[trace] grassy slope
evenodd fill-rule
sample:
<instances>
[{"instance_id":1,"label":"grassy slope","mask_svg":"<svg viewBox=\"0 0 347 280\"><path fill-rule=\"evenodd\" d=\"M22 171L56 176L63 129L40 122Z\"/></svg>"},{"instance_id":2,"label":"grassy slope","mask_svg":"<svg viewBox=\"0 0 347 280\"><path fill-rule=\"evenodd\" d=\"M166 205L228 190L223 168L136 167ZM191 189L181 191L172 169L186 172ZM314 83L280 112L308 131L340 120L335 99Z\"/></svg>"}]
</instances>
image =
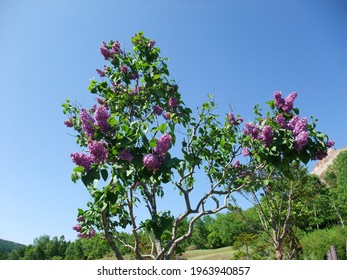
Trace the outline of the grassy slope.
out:
<instances>
[{"instance_id":1,"label":"grassy slope","mask_svg":"<svg viewBox=\"0 0 347 280\"><path fill-rule=\"evenodd\" d=\"M190 250L186 251L183 255L189 260L230 260L235 251L230 247L226 247L217 249L201 250Z\"/></svg>"},{"instance_id":2,"label":"grassy slope","mask_svg":"<svg viewBox=\"0 0 347 280\"><path fill-rule=\"evenodd\" d=\"M189 260L230 260L232 256L235 252L232 248L233 247L225 247L223 248L216 249L200 250L187 250L183 255L183 257L187 258ZM116 259L111 252L102 259L107 260L114 260ZM125 255L127 256L124 256L125 259L129 259L129 256Z\"/></svg>"}]
</instances>

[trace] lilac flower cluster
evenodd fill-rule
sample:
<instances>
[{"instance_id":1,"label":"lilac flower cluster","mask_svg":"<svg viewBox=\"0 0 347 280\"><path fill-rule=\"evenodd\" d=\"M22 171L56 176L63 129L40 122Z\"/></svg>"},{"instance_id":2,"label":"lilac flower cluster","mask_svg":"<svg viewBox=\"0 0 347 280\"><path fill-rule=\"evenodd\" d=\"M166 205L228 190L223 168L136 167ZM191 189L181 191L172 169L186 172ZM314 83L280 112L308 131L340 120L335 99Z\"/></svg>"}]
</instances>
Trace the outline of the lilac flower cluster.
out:
<instances>
[{"instance_id":1,"label":"lilac flower cluster","mask_svg":"<svg viewBox=\"0 0 347 280\"><path fill-rule=\"evenodd\" d=\"M108 123L108 119L110 118L110 115L106 106L101 105L96 108L94 116L96 120L95 123L95 125L99 126L102 132L105 133L109 130L110 126Z\"/></svg>"},{"instance_id":2,"label":"lilac flower cluster","mask_svg":"<svg viewBox=\"0 0 347 280\"><path fill-rule=\"evenodd\" d=\"M168 134L165 134L162 136L157 140L156 147L154 147L154 152L160 155L165 155L169 149L172 141L172 136Z\"/></svg>"},{"instance_id":3,"label":"lilac flower cluster","mask_svg":"<svg viewBox=\"0 0 347 280\"><path fill-rule=\"evenodd\" d=\"M168 100L168 104L170 108L174 108L178 106L178 100L174 97L170 97L169 102Z\"/></svg>"},{"instance_id":4,"label":"lilac flower cluster","mask_svg":"<svg viewBox=\"0 0 347 280\"><path fill-rule=\"evenodd\" d=\"M67 127L71 128L69 127L73 127L73 119L71 116L69 119L64 121L64 123Z\"/></svg>"},{"instance_id":5,"label":"lilac flower cluster","mask_svg":"<svg viewBox=\"0 0 347 280\"><path fill-rule=\"evenodd\" d=\"M163 163L163 159L160 155L156 154L153 154L149 153L151 154L146 154L143 159L143 163L149 171L154 170L158 170L162 163Z\"/></svg>"},{"instance_id":6,"label":"lilac flower cluster","mask_svg":"<svg viewBox=\"0 0 347 280\"><path fill-rule=\"evenodd\" d=\"M71 228L79 233L78 234L77 236L80 238L92 238L95 234L95 230L91 229L88 233L84 233L80 232L82 231L82 226L79 224L76 225Z\"/></svg>"},{"instance_id":7,"label":"lilac flower cluster","mask_svg":"<svg viewBox=\"0 0 347 280\"><path fill-rule=\"evenodd\" d=\"M261 139L265 147L266 147L270 146L273 142L274 134L272 128L270 126L266 125L262 130L261 135L260 133L259 139Z\"/></svg>"},{"instance_id":8,"label":"lilac flower cluster","mask_svg":"<svg viewBox=\"0 0 347 280\"><path fill-rule=\"evenodd\" d=\"M161 165L164 161L165 160L165 156L169 149L172 141L172 136L168 134L165 134L162 136L157 140L156 147L154 147L154 153L150 154L146 154L143 159L143 163L149 171L154 170L158 170Z\"/></svg>"},{"instance_id":9,"label":"lilac flower cluster","mask_svg":"<svg viewBox=\"0 0 347 280\"><path fill-rule=\"evenodd\" d=\"M296 137L295 135L294 144L295 149L299 152L307 145L308 141L309 135L307 131L301 131Z\"/></svg>"},{"instance_id":10,"label":"lilac flower cluster","mask_svg":"<svg viewBox=\"0 0 347 280\"><path fill-rule=\"evenodd\" d=\"M254 124L249 122L249 123L246 124L243 130L244 134L247 135L251 135L253 139L258 139L260 130L258 126Z\"/></svg>"},{"instance_id":11,"label":"lilac flower cluster","mask_svg":"<svg viewBox=\"0 0 347 280\"><path fill-rule=\"evenodd\" d=\"M76 152L71 154L72 161L77 165L83 167L85 171L89 171L91 168L92 164L96 163L98 164L104 162L104 161L108 156L108 152L103 143L95 141L91 141L88 145L89 150L90 154L80 153Z\"/></svg>"},{"instance_id":12,"label":"lilac flower cluster","mask_svg":"<svg viewBox=\"0 0 347 280\"><path fill-rule=\"evenodd\" d=\"M129 162L133 160L133 156L130 152L130 151L125 149L121 151L120 151L118 155L118 156L120 159L125 161L129 161Z\"/></svg>"},{"instance_id":13,"label":"lilac flower cluster","mask_svg":"<svg viewBox=\"0 0 347 280\"><path fill-rule=\"evenodd\" d=\"M163 108L159 106L155 105L151 108L153 109L153 113L156 115L161 115L163 111Z\"/></svg>"},{"instance_id":14,"label":"lilac flower cluster","mask_svg":"<svg viewBox=\"0 0 347 280\"><path fill-rule=\"evenodd\" d=\"M306 146L308 142L309 134L307 131L307 118L300 118L300 117L296 115L289 122L286 128L293 131L294 139L294 145L295 149L299 152Z\"/></svg>"},{"instance_id":15,"label":"lilac flower cluster","mask_svg":"<svg viewBox=\"0 0 347 280\"><path fill-rule=\"evenodd\" d=\"M153 48L156 43L156 41L152 40L150 40L149 43L150 48Z\"/></svg>"},{"instance_id":16,"label":"lilac flower cluster","mask_svg":"<svg viewBox=\"0 0 347 280\"><path fill-rule=\"evenodd\" d=\"M93 138L95 132L94 125L95 121L93 117L86 111L88 110L83 109L82 108L80 116L81 115L82 128L86 133L89 137Z\"/></svg>"},{"instance_id":17,"label":"lilac flower cluster","mask_svg":"<svg viewBox=\"0 0 347 280\"><path fill-rule=\"evenodd\" d=\"M112 49L113 53L120 54L122 53L121 48L121 43L119 41L115 41L112 47Z\"/></svg>"},{"instance_id":18,"label":"lilac flower cluster","mask_svg":"<svg viewBox=\"0 0 347 280\"><path fill-rule=\"evenodd\" d=\"M105 77L105 72L99 69L96 69L96 71L99 75L101 77Z\"/></svg>"},{"instance_id":19,"label":"lilac flower cluster","mask_svg":"<svg viewBox=\"0 0 347 280\"><path fill-rule=\"evenodd\" d=\"M105 145L101 142L94 141L90 141L88 145L88 148L91 155L94 163L98 163L99 164L105 161L106 158L107 160L108 155L108 151L105 147Z\"/></svg>"},{"instance_id":20,"label":"lilac flower cluster","mask_svg":"<svg viewBox=\"0 0 347 280\"><path fill-rule=\"evenodd\" d=\"M276 107L286 113L288 113L292 110L294 105L294 101L297 96L297 92L293 92L283 99L282 96L281 92L278 91L274 93L275 105Z\"/></svg>"},{"instance_id":21,"label":"lilac flower cluster","mask_svg":"<svg viewBox=\"0 0 347 280\"><path fill-rule=\"evenodd\" d=\"M129 70L127 66L126 65L122 65L120 68L122 73L124 74L128 74L129 72Z\"/></svg>"},{"instance_id":22,"label":"lilac flower cluster","mask_svg":"<svg viewBox=\"0 0 347 280\"><path fill-rule=\"evenodd\" d=\"M115 41L113 45L111 49L111 51L108 47L105 42L103 42L100 48L100 52L103 56L105 60L112 58L113 54L120 54L122 52L120 48L120 46L121 46L119 41L116 42Z\"/></svg>"},{"instance_id":23,"label":"lilac flower cluster","mask_svg":"<svg viewBox=\"0 0 347 280\"><path fill-rule=\"evenodd\" d=\"M327 150L324 150L316 152L313 158L313 160L321 160L325 158L328 154Z\"/></svg>"},{"instance_id":24,"label":"lilac flower cluster","mask_svg":"<svg viewBox=\"0 0 347 280\"><path fill-rule=\"evenodd\" d=\"M287 128L287 125L285 117L281 114L278 114L276 117L276 123L277 123L281 126L279 127L286 128Z\"/></svg>"},{"instance_id":25,"label":"lilac flower cluster","mask_svg":"<svg viewBox=\"0 0 347 280\"><path fill-rule=\"evenodd\" d=\"M91 167L92 163L93 165L94 160L92 156L87 154L75 152L76 153L72 153L71 156L72 160L76 165L84 167L85 172L86 171L89 171Z\"/></svg>"},{"instance_id":26,"label":"lilac flower cluster","mask_svg":"<svg viewBox=\"0 0 347 280\"><path fill-rule=\"evenodd\" d=\"M94 117L91 116L89 112L85 109L82 109L80 114L81 118L82 128L89 137L93 139L95 131L95 126L98 126L103 133L105 133L109 130L110 126L108 123L108 120L110 116L107 106L103 105L96 107L95 105L90 111L90 112L94 112ZM101 103L100 99L98 102Z\"/></svg>"},{"instance_id":27,"label":"lilac flower cluster","mask_svg":"<svg viewBox=\"0 0 347 280\"><path fill-rule=\"evenodd\" d=\"M73 225L72 229L78 232L81 232L82 228L83 227L79 224L78 224L74 226Z\"/></svg>"},{"instance_id":28,"label":"lilac flower cluster","mask_svg":"<svg viewBox=\"0 0 347 280\"><path fill-rule=\"evenodd\" d=\"M238 125L242 123L243 122L243 118L242 117L238 117L236 120L234 114L231 112L227 115L229 123L233 125Z\"/></svg>"},{"instance_id":29,"label":"lilac flower cluster","mask_svg":"<svg viewBox=\"0 0 347 280\"><path fill-rule=\"evenodd\" d=\"M112 55L112 51L110 51L105 42L103 42L101 47L100 48L100 53L104 56L105 60L109 59Z\"/></svg>"},{"instance_id":30,"label":"lilac flower cluster","mask_svg":"<svg viewBox=\"0 0 347 280\"><path fill-rule=\"evenodd\" d=\"M335 145L335 141L333 140L328 140L326 143L327 148L330 148L334 146Z\"/></svg>"}]
</instances>

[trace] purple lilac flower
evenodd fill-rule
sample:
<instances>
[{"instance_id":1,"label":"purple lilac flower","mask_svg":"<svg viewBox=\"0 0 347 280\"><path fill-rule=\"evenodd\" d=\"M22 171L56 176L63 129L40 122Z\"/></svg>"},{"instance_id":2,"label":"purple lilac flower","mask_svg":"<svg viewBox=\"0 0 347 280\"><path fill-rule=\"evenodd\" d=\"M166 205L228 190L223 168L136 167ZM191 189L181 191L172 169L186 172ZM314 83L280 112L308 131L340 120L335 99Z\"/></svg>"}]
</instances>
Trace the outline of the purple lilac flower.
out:
<instances>
[{"instance_id":1,"label":"purple lilac flower","mask_svg":"<svg viewBox=\"0 0 347 280\"><path fill-rule=\"evenodd\" d=\"M93 229L89 231L88 236L90 238L92 238L95 234L96 233L94 229Z\"/></svg>"},{"instance_id":2,"label":"purple lilac flower","mask_svg":"<svg viewBox=\"0 0 347 280\"><path fill-rule=\"evenodd\" d=\"M97 97L99 98L96 98L97 103L99 103L99 104L104 106L107 107L107 103L104 99Z\"/></svg>"},{"instance_id":3,"label":"purple lilac flower","mask_svg":"<svg viewBox=\"0 0 347 280\"><path fill-rule=\"evenodd\" d=\"M278 114L276 117L276 123L277 123L283 128L287 128L286 120L284 116L282 114Z\"/></svg>"},{"instance_id":4,"label":"purple lilac flower","mask_svg":"<svg viewBox=\"0 0 347 280\"><path fill-rule=\"evenodd\" d=\"M95 122L94 118L88 113L86 109L82 109L80 115L81 116L82 128L89 137L93 138L95 131L93 126Z\"/></svg>"},{"instance_id":5,"label":"purple lilac flower","mask_svg":"<svg viewBox=\"0 0 347 280\"><path fill-rule=\"evenodd\" d=\"M171 117L170 112L166 112L164 115L164 119L166 120L170 120Z\"/></svg>"},{"instance_id":6,"label":"purple lilac flower","mask_svg":"<svg viewBox=\"0 0 347 280\"><path fill-rule=\"evenodd\" d=\"M155 154L146 154L143 159L143 163L149 171L154 170L158 170L163 161L162 162L162 158L159 155Z\"/></svg>"},{"instance_id":7,"label":"purple lilac flower","mask_svg":"<svg viewBox=\"0 0 347 280\"><path fill-rule=\"evenodd\" d=\"M249 152L248 147L243 147L241 153L243 156L249 156L250 153Z\"/></svg>"},{"instance_id":8,"label":"purple lilac flower","mask_svg":"<svg viewBox=\"0 0 347 280\"><path fill-rule=\"evenodd\" d=\"M299 119L295 124L295 126L293 130L293 132L294 136L296 136L300 134L301 132L306 131L307 127L307 118L306 117Z\"/></svg>"},{"instance_id":9,"label":"purple lilac flower","mask_svg":"<svg viewBox=\"0 0 347 280\"><path fill-rule=\"evenodd\" d=\"M99 126L102 132L105 133L109 130L110 126L108 123L108 119L110 118L110 115L106 106L100 105L102 106L98 106L95 111L95 115L94 115L96 120L95 125Z\"/></svg>"},{"instance_id":10,"label":"purple lilac flower","mask_svg":"<svg viewBox=\"0 0 347 280\"><path fill-rule=\"evenodd\" d=\"M85 171L89 171L91 167L92 163L93 165L94 160L93 156L87 154L75 152L76 153L72 153L71 156L72 160L76 165L84 167Z\"/></svg>"},{"instance_id":11,"label":"purple lilac flower","mask_svg":"<svg viewBox=\"0 0 347 280\"><path fill-rule=\"evenodd\" d=\"M153 48L156 42L157 41L151 40L150 39L149 45L152 49Z\"/></svg>"},{"instance_id":12,"label":"purple lilac flower","mask_svg":"<svg viewBox=\"0 0 347 280\"><path fill-rule=\"evenodd\" d=\"M265 147L266 147L270 146L273 142L273 140L274 134L272 128L270 126L266 125L263 129L261 133L260 138L262 141Z\"/></svg>"},{"instance_id":13,"label":"purple lilac flower","mask_svg":"<svg viewBox=\"0 0 347 280\"><path fill-rule=\"evenodd\" d=\"M133 160L133 157L129 150L124 150L126 149L122 150L123 151L119 152L118 156L121 160L128 161L129 161L129 162Z\"/></svg>"},{"instance_id":14,"label":"purple lilac flower","mask_svg":"<svg viewBox=\"0 0 347 280\"><path fill-rule=\"evenodd\" d=\"M326 142L326 146L329 148L333 147L335 145L335 141L333 140L329 140Z\"/></svg>"},{"instance_id":15,"label":"purple lilac flower","mask_svg":"<svg viewBox=\"0 0 347 280\"><path fill-rule=\"evenodd\" d=\"M67 127L71 128L69 127L73 127L73 119L71 116L69 119L64 121L64 123Z\"/></svg>"},{"instance_id":16,"label":"purple lilac flower","mask_svg":"<svg viewBox=\"0 0 347 280\"><path fill-rule=\"evenodd\" d=\"M108 156L108 151L105 147L105 145L101 142L95 141L91 141L90 143L89 141L88 147L89 151L92 156L94 162L97 163L102 163Z\"/></svg>"},{"instance_id":17,"label":"purple lilac flower","mask_svg":"<svg viewBox=\"0 0 347 280\"><path fill-rule=\"evenodd\" d=\"M228 115L228 120L230 124L235 125L236 123L235 117L233 113L231 111Z\"/></svg>"},{"instance_id":18,"label":"purple lilac flower","mask_svg":"<svg viewBox=\"0 0 347 280\"><path fill-rule=\"evenodd\" d=\"M105 72L99 69L96 69L96 71L99 75L100 77L104 77L105 76Z\"/></svg>"},{"instance_id":19,"label":"purple lilac flower","mask_svg":"<svg viewBox=\"0 0 347 280\"><path fill-rule=\"evenodd\" d=\"M292 93L288 95L285 99L285 104L282 109L285 113L289 113L293 108L294 104L294 101L297 96L297 93L296 92L292 92Z\"/></svg>"},{"instance_id":20,"label":"purple lilac flower","mask_svg":"<svg viewBox=\"0 0 347 280\"><path fill-rule=\"evenodd\" d=\"M140 87L139 86L135 86L131 93L130 94L131 97L134 97L136 94L137 96L140 90Z\"/></svg>"},{"instance_id":21,"label":"purple lilac flower","mask_svg":"<svg viewBox=\"0 0 347 280\"><path fill-rule=\"evenodd\" d=\"M135 80L139 78L139 74L138 73L135 73L131 74L131 79L134 80Z\"/></svg>"},{"instance_id":22,"label":"purple lilac flower","mask_svg":"<svg viewBox=\"0 0 347 280\"><path fill-rule=\"evenodd\" d=\"M289 122L287 127L289 128L287 129L294 130L295 127L297 123L300 119L299 116L295 115Z\"/></svg>"},{"instance_id":23,"label":"purple lilac flower","mask_svg":"<svg viewBox=\"0 0 347 280\"><path fill-rule=\"evenodd\" d=\"M294 141L294 145L295 149L299 152L307 145L308 141L308 139L309 135L307 131L302 131L295 137Z\"/></svg>"},{"instance_id":24,"label":"purple lilac flower","mask_svg":"<svg viewBox=\"0 0 347 280\"><path fill-rule=\"evenodd\" d=\"M128 74L129 70L127 66L126 65L122 65L121 68L121 72L124 74Z\"/></svg>"},{"instance_id":25,"label":"purple lilac flower","mask_svg":"<svg viewBox=\"0 0 347 280\"><path fill-rule=\"evenodd\" d=\"M95 103L89 111L91 114L94 114L96 110L97 106Z\"/></svg>"},{"instance_id":26,"label":"purple lilac flower","mask_svg":"<svg viewBox=\"0 0 347 280\"><path fill-rule=\"evenodd\" d=\"M156 147L154 147L154 152L161 155L165 155L167 152L169 150L172 139L172 136L168 134L165 134L162 136L157 140Z\"/></svg>"},{"instance_id":27,"label":"purple lilac flower","mask_svg":"<svg viewBox=\"0 0 347 280\"><path fill-rule=\"evenodd\" d=\"M108 48L105 42L103 42L101 47L100 48L100 53L104 56L105 60L106 60L112 56L112 53Z\"/></svg>"},{"instance_id":28,"label":"purple lilac flower","mask_svg":"<svg viewBox=\"0 0 347 280\"><path fill-rule=\"evenodd\" d=\"M78 222L83 222L85 220L84 216L79 216L77 219Z\"/></svg>"},{"instance_id":29,"label":"purple lilac flower","mask_svg":"<svg viewBox=\"0 0 347 280\"><path fill-rule=\"evenodd\" d=\"M313 160L321 160L325 158L328 154L327 150L322 150L324 151L320 151L316 152L313 158Z\"/></svg>"},{"instance_id":30,"label":"purple lilac flower","mask_svg":"<svg viewBox=\"0 0 347 280\"><path fill-rule=\"evenodd\" d=\"M74 226L73 225L72 229L78 232L81 232L82 228L83 227L79 224L78 224Z\"/></svg>"},{"instance_id":31,"label":"purple lilac flower","mask_svg":"<svg viewBox=\"0 0 347 280\"><path fill-rule=\"evenodd\" d=\"M114 42L114 43L112 47L112 51L117 54L120 54L122 52L121 49L121 45L119 41L118 41Z\"/></svg>"},{"instance_id":32,"label":"purple lilac flower","mask_svg":"<svg viewBox=\"0 0 347 280\"><path fill-rule=\"evenodd\" d=\"M178 103L177 99L174 97L170 97L168 104L170 108L174 108L177 107Z\"/></svg>"},{"instance_id":33,"label":"purple lilac flower","mask_svg":"<svg viewBox=\"0 0 347 280\"><path fill-rule=\"evenodd\" d=\"M285 104L285 100L283 99L280 91L277 91L274 93L275 105L278 109L281 109Z\"/></svg>"},{"instance_id":34,"label":"purple lilac flower","mask_svg":"<svg viewBox=\"0 0 347 280\"><path fill-rule=\"evenodd\" d=\"M240 166L240 161L238 160L236 160L235 164L234 162L234 167L237 168L241 167Z\"/></svg>"},{"instance_id":35,"label":"purple lilac flower","mask_svg":"<svg viewBox=\"0 0 347 280\"><path fill-rule=\"evenodd\" d=\"M151 108L153 109L153 113L157 115L161 115L163 111L163 108L159 106L155 105Z\"/></svg>"},{"instance_id":36,"label":"purple lilac flower","mask_svg":"<svg viewBox=\"0 0 347 280\"><path fill-rule=\"evenodd\" d=\"M252 123L247 123L244 128L243 131L245 135L251 135L253 139L258 139L259 133L259 127Z\"/></svg>"}]
</instances>

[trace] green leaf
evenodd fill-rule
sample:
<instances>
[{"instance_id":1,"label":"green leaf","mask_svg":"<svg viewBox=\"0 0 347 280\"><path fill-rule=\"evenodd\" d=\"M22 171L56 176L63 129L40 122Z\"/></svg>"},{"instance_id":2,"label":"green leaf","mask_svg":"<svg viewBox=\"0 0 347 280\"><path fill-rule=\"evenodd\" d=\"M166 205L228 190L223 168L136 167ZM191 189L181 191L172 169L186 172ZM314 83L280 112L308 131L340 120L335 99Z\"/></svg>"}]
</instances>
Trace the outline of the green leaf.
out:
<instances>
[{"instance_id":1,"label":"green leaf","mask_svg":"<svg viewBox=\"0 0 347 280\"><path fill-rule=\"evenodd\" d=\"M108 124L112 127L116 125L117 123L117 121L114 117L110 117L108 120Z\"/></svg>"},{"instance_id":2,"label":"green leaf","mask_svg":"<svg viewBox=\"0 0 347 280\"><path fill-rule=\"evenodd\" d=\"M106 181L108 177L108 173L107 169L102 169L101 171L101 175L104 181Z\"/></svg>"},{"instance_id":3,"label":"green leaf","mask_svg":"<svg viewBox=\"0 0 347 280\"><path fill-rule=\"evenodd\" d=\"M85 171L83 166L78 166L74 168L73 171L74 172L84 172Z\"/></svg>"},{"instance_id":4,"label":"green leaf","mask_svg":"<svg viewBox=\"0 0 347 280\"><path fill-rule=\"evenodd\" d=\"M161 76L160 74L156 74L153 78L154 81L159 79Z\"/></svg>"}]
</instances>

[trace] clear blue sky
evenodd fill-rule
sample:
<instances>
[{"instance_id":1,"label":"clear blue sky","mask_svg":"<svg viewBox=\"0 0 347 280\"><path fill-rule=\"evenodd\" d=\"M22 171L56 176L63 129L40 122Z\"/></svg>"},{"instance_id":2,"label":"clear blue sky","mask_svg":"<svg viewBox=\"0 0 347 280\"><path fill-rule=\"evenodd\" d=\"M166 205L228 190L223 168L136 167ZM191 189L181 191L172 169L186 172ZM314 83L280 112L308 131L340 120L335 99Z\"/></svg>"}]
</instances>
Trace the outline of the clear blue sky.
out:
<instances>
[{"instance_id":1,"label":"clear blue sky","mask_svg":"<svg viewBox=\"0 0 347 280\"><path fill-rule=\"evenodd\" d=\"M228 113L230 105L247 120L251 120L254 103L262 104L273 97L273 91L280 90L286 95L293 91L299 92L296 105L301 108L301 116L314 116L319 119L318 128L335 140L337 149L347 145L346 118L347 92L347 2L343 0L261 0L160 1L62 0L47 1L41 0L0 0L0 92L1 96L0 123L0 238L27 244L32 243L33 238L46 234L53 236L65 235L66 239L73 240L76 235L71 228L75 223L77 207L84 208L88 196L83 186L69 181L73 166L69 154L77 150L74 138L68 135L69 130L62 124L66 117L62 113L61 105L67 97L88 105L92 100L87 91L89 80L97 75L94 69L103 67L104 61L99 52L101 42L113 39L123 42L126 48L130 46L130 36L141 30L156 41L164 56L170 58L169 67L173 78L178 82L185 104L195 107L204 101L208 93L214 93L220 114Z\"/></svg>"}]
</instances>

